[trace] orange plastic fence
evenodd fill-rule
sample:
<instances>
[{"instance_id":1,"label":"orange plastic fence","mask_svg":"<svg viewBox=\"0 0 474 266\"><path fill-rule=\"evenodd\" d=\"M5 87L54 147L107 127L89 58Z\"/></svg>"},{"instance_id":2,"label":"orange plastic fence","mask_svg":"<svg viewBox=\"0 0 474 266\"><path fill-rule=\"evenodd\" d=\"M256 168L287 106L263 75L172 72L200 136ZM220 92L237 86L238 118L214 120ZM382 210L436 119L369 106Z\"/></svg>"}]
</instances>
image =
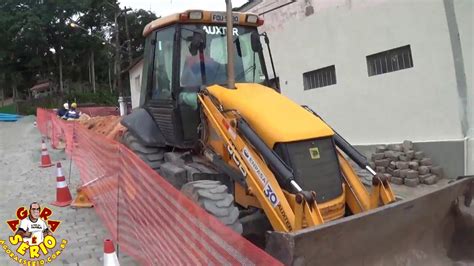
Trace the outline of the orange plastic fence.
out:
<instances>
[{"instance_id":1,"label":"orange plastic fence","mask_svg":"<svg viewBox=\"0 0 474 266\"><path fill-rule=\"evenodd\" d=\"M80 172L81 180L88 195L94 203L96 212L116 242L120 245L120 249L144 265L171 264L200 265L204 264L219 265L239 264L252 265L280 265L278 261L224 225L178 191L126 147L119 143L87 130L78 123L60 120L50 110L38 109L37 114L38 127L42 134L51 138L52 142L60 137L59 134L65 134L67 155L71 156Z\"/></svg>"}]
</instances>

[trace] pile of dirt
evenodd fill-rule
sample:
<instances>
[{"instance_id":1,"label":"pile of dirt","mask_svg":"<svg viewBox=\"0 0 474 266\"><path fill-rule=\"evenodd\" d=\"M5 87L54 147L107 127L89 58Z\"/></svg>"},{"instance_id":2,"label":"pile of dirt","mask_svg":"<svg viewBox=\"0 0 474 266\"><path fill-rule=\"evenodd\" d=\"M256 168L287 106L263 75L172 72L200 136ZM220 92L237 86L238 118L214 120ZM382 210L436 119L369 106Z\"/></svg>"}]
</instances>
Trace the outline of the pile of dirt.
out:
<instances>
[{"instance_id":1,"label":"pile of dirt","mask_svg":"<svg viewBox=\"0 0 474 266\"><path fill-rule=\"evenodd\" d=\"M85 127L90 130L96 133L101 134L105 136L110 139L113 139L119 141L121 137L126 130L126 128L120 124L121 118L120 116L114 116L110 115L108 116L86 117L81 116L81 119L79 119L79 123L80 123Z\"/></svg>"}]
</instances>

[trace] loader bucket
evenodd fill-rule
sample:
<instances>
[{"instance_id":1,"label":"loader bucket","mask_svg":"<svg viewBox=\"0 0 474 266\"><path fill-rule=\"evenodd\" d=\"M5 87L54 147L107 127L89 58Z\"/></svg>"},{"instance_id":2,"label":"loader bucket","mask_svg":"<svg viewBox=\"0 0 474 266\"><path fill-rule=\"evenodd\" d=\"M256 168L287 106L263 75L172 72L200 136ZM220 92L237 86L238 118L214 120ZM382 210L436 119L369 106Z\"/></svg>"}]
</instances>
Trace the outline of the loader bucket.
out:
<instances>
[{"instance_id":1,"label":"loader bucket","mask_svg":"<svg viewBox=\"0 0 474 266\"><path fill-rule=\"evenodd\" d=\"M442 188L415 198L400 201L363 213L346 217L314 228L308 228L292 233L269 232L267 236L266 251L286 265L452 265L456 262L463 263L474 263L474 205L469 207L474 191L474 177L467 177L451 183Z\"/></svg>"}]
</instances>

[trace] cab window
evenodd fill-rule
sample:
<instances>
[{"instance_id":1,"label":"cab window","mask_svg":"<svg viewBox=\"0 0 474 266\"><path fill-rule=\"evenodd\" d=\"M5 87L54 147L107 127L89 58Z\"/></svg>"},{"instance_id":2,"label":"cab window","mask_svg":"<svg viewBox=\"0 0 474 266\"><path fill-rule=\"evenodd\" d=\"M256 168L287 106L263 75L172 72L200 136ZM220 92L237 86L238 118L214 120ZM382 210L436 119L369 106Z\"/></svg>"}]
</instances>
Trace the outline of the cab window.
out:
<instances>
[{"instance_id":1,"label":"cab window","mask_svg":"<svg viewBox=\"0 0 474 266\"><path fill-rule=\"evenodd\" d=\"M171 99L172 79L172 66L174 41L175 27L168 27L168 28L158 31L156 35L154 60L153 67L153 72L152 93L151 97L153 100L164 99Z\"/></svg>"}]
</instances>

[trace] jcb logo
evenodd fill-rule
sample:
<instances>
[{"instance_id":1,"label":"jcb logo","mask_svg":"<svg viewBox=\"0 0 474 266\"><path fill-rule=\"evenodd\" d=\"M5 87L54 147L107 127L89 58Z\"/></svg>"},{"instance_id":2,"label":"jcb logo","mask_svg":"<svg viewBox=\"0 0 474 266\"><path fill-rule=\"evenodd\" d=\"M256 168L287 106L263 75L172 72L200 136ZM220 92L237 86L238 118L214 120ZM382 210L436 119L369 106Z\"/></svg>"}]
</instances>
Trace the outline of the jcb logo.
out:
<instances>
[{"instance_id":1,"label":"jcb logo","mask_svg":"<svg viewBox=\"0 0 474 266\"><path fill-rule=\"evenodd\" d=\"M309 150L311 158L311 159L315 160L320 158L320 153L318 148L316 147L312 147L314 148L310 148Z\"/></svg>"},{"instance_id":2,"label":"jcb logo","mask_svg":"<svg viewBox=\"0 0 474 266\"><path fill-rule=\"evenodd\" d=\"M227 145L227 149L229 153L229 154L232 158L235 163L241 172L244 177L248 176L247 175L247 173L245 169L239 160L234 152L234 148L229 145Z\"/></svg>"}]
</instances>

